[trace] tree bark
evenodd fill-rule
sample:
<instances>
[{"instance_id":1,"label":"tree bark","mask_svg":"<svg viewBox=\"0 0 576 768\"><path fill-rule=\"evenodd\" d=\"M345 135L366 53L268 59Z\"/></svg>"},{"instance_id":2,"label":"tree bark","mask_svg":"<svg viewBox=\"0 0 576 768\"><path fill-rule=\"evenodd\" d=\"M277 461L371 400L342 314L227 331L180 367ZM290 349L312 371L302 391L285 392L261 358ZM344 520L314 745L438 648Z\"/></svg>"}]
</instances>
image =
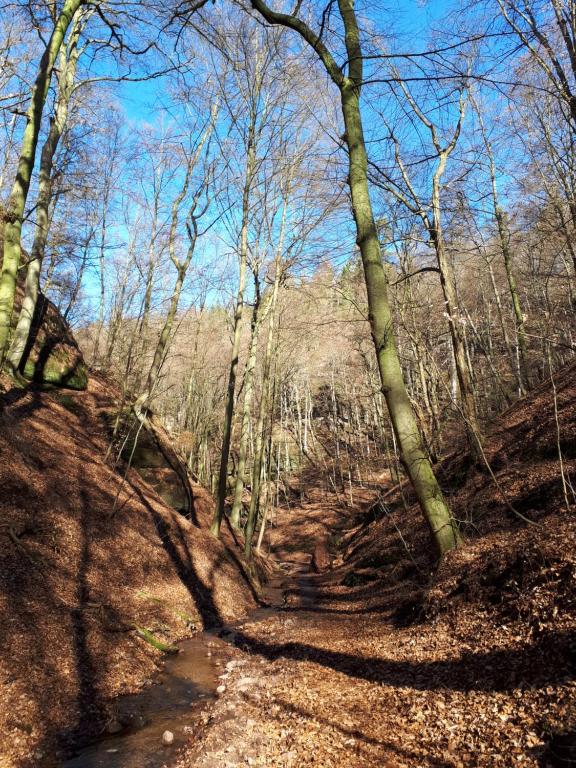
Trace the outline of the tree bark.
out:
<instances>
[{"instance_id":1,"label":"tree bark","mask_svg":"<svg viewBox=\"0 0 576 768\"><path fill-rule=\"evenodd\" d=\"M226 396L223 435L217 491L217 501L211 531L214 536L219 537L221 524L224 513L227 489L228 464L230 452L237 372L240 347L248 250L248 233L250 206L250 199L256 164L256 130L257 110L252 108L248 130L245 181L244 179L242 206L242 221L240 237L239 264L239 279L233 325L233 341ZM257 98L262 83L261 77L257 72L255 89Z\"/></svg>"},{"instance_id":2,"label":"tree bark","mask_svg":"<svg viewBox=\"0 0 576 768\"><path fill-rule=\"evenodd\" d=\"M252 5L271 23L287 26L297 31L316 51L332 79L339 88L345 128L345 139L349 156L349 181L358 246L361 254L367 291L370 324L383 392L406 471L410 480L440 556L458 544L459 538L457 527L442 493L425 450L414 413L405 386L396 344L388 295L388 284L383 265L369 190L367 170L368 164L359 99L363 75L363 64L359 30L352 0L338 0L339 11L344 25L348 64L348 75L344 74L322 42L299 18L275 13L261 0L251 0Z\"/></svg>"},{"instance_id":3,"label":"tree bark","mask_svg":"<svg viewBox=\"0 0 576 768\"><path fill-rule=\"evenodd\" d=\"M240 527L241 502L245 484L246 459L247 455L253 390L253 381L260 330L270 306L269 296L265 296L261 301L259 288L257 287L251 327L251 335L243 382L244 394L241 431L233 501L230 517L231 524L236 528ZM259 279L255 275L255 282Z\"/></svg>"},{"instance_id":4,"label":"tree bark","mask_svg":"<svg viewBox=\"0 0 576 768\"><path fill-rule=\"evenodd\" d=\"M37 221L30 261L28 265L22 305L7 360L9 366L14 370L19 369L29 336L38 298L41 272L49 228L49 209L52 197L52 174L54 158L67 121L69 105L73 90L79 56L78 41L85 21L82 17L82 12L79 8L73 16L69 38L65 48L61 46L59 58L58 93L54 116L51 120L49 132L41 152L38 196L36 210Z\"/></svg>"},{"instance_id":5,"label":"tree bark","mask_svg":"<svg viewBox=\"0 0 576 768\"><path fill-rule=\"evenodd\" d=\"M65 0L41 59L31 95L17 169L5 216L3 261L0 276L0 365L4 362L7 353L17 280L17 275L21 257L21 236L24 212L34 166L38 139L42 117L54 65L63 41L74 15L85 0Z\"/></svg>"}]
</instances>

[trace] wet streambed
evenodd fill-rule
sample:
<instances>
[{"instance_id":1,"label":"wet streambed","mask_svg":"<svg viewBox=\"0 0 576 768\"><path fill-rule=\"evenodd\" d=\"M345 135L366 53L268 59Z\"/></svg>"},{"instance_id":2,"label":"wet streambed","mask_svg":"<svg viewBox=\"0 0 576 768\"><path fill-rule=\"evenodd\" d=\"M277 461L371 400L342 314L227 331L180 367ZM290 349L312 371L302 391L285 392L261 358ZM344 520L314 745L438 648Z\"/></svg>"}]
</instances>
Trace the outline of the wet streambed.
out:
<instances>
[{"instance_id":1,"label":"wet streambed","mask_svg":"<svg viewBox=\"0 0 576 768\"><path fill-rule=\"evenodd\" d=\"M117 734L104 736L93 743L78 750L76 754L62 763L62 768L161 768L169 763L180 747L187 743L201 725L201 716L206 703L215 698L219 675L224 674L234 630L241 628L244 622L240 621L221 630L222 638L216 632L204 632L179 644L179 654L167 656L164 668L152 686L135 695L120 697L117 701ZM265 618L282 606L284 592L282 583L277 582L269 585L265 592L265 600L269 607L256 609L246 620L253 621ZM169 731L175 736L171 745L164 745L162 739L164 731Z\"/></svg>"},{"instance_id":2,"label":"wet streambed","mask_svg":"<svg viewBox=\"0 0 576 768\"><path fill-rule=\"evenodd\" d=\"M152 686L138 694L118 698L118 734L105 736L96 742L84 748L63 763L63 768L161 768L190 737L199 726L199 717L206 702L215 697L219 674L224 671L217 658L218 652L228 646L224 641L206 632L179 644L180 652L173 656L167 657L164 669ZM175 739L171 745L163 745L161 736L167 730L173 733Z\"/></svg>"}]
</instances>

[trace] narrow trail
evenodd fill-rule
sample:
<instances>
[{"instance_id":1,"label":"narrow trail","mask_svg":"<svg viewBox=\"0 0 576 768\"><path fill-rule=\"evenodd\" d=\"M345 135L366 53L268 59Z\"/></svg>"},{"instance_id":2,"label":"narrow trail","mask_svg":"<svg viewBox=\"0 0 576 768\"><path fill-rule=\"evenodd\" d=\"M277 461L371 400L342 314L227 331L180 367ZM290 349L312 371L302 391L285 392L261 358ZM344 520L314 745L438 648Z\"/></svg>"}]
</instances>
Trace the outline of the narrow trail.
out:
<instances>
[{"instance_id":1,"label":"narrow trail","mask_svg":"<svg viewBox=\"0 0 576 768\"><path fill-rule=\"evenodd\" d=\"M108 727L108 733L98 740L80 749L62 764L62 768L160 768L171 763L187 744L212 718L206 714L207 707L223 693L219 689L233 670L242 668L247 661L237 658L236 644L242 648L242 641L256 624L274 619L283 610L287 592L297 592L299 583L306 584L302 591L302 605L312 605L314 592L299 574L301 570L297 567L279 573L266 587L263 594L263 605L251 613L246 619L200 633L178 644L179 653L168 657L162 672L150 687L138 694L119 698L117 706L117 715ZM162 737L167 730L174 736L171 744L162 744Z\"/></svg>"},{"instance_id":2,"label":"narrow trail","mask_svg":"<svg viewBox=\"0 0 576 768\"><path fill-rule=\"evenodd\" d=\"M340 500L317 493L295 510L282 510L273 547L289 568L282 609L247 619L229 639L237 656L220 681L225 688L207 713L206 728L175 762L175 768L232 768L245 765L285 768L467 768L471 766L552 766L543 719L566 718L574 687L573 635L555 631L526 632L509 619L497 623L488 611L462 608L428 619L406 621L400 608L416 596L423 583L404 564L393 561L379 580L362 583L348 577L358 574L336 555L332 568L318 574L306 570L315 541L324 539L328 530L337 531L340 542L344 528L373 496L367 488L362 499L346 513Z\"/></svg>"},{"instance_id":3,"label":"narrow trail","mask_svg":"<svg viewBox=\"0 0 576 768\"><path fill-rule=\"evenodd\" d=\"M242 766L290 768L402 768L465 768L469 766L549 766L540 724L543 714L551 713L550 701L560 712L574 685L570 637L520 634L511 626L487 625L487 614L449 614L429 620L402 622L398 607L419 588L413 576L392 565L386 578L362 584L346 577L352 573L340 555L324 573L312 573L310 562L315 543L336 530L339 540L357 508L346 518L341 500L315 494L306 502L280 513L272 545L280 563L280 573L267 590L268 607L258 609L243 620L195 638L177 661L170 661L165 674L173 676L174 664L184 663L193 677L193 689L188 692L188 709L179 705L160 715L152 712L153 729L100 742L98 758L88 750L65 768L137 768L231 768ZM174 730L176 738L172 748L159 745L162 729ZM198 670L205 674L205 689L198 685ZM136 744L137 750L125 752L125 745ZM368 489L359 507L371 497Z\"/></svg>"},{"instance_id":4,"label":"narrow trail","mask_svg":"<svg viewBox=\"0 0 576 768\"><path fill-rule=\"evenodd\" d=\"M251 688L254 683L258 689L266 663L266 653L255 667L246 656L252 654L253 631L261 625L263 636L282 641L281 631L304 621L315 622L314 611L318 578L310 571L310 555L297 548L288 552L279 546L285 561L278 559L278 572L265 587L262 596L262 605L243 619L199 634L178 644L179 654L167 656L163 670L151 686L138 694L118 698L115 715L102 738L80 749L62 764L62 768L159 768L199 761L199 765L210 759L210 751L192 756L189 743L197 742L199 733L212 733L216 722L226 723L233 712L241 710L245 694L258 701L258 691ZM234 755L239 753L229 732L225 737L225 765L242 764L234 762ZM279 528L282 541L298 541L297 535L283 519ZM293 508L288 518L298 526L307 518L306 509ZM163 744L163 733L170 731L174 738L170 745ZM224 706L224 716L217 714ZM242 760L249 756L242 751Z\"/></svg>"}]
</instances>

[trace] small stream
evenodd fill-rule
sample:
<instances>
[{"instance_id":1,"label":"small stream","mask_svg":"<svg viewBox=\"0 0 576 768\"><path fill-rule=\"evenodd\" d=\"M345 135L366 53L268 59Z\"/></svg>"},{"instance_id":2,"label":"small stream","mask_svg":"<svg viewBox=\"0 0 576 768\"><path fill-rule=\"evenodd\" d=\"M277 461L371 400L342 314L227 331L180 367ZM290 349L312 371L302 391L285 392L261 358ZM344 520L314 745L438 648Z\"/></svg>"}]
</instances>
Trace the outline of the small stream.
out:
<instances>
[{"instance_id":1,"label":"small stream","mask_svg":"<svg viewBox=\"0 0 576 768\"><path fill-rule=\"evenodd\" d=\"M84 748L63 763L63 768L160 768L189 738L188 728L194 728L193 724L207 701L216 697L217 677L224 670L217 665L215 650L218 645L226 646L225 642L203 632L194 638L181 642L178 655L167 657L164 668L153 685L138 694L118 698L118 723L126 724L118 734L104 736L96 742ZM162 735L167 729L174 734L174 742L169 746L162 745Z\"/></svg>"},{"instance_id":2,"label":"small stream","mask_svg":"<svg viewBox=\"0 0 576 768\"><path fill-rule=\"evenodd\" d=\"M199 720L206 703L214 699L219 682L218 676L224 673L229 654L229 642L219 637L218 633L240 629L244 622L264 619L279 609L284 601L284 585L280 582L270 583L263 595L268 606L258 608L243 620L209 632L203 632L179 644L180 653L166 657L164 668L152 686L137 694L119 697L117 701L117 719L123 726L116 735L106 735L82 749L62 763L62 768L163 768L200 726ZM163 745L162 736L165 731L173 732L174 740L170 746Z\"/></svg>"}]
</instances>

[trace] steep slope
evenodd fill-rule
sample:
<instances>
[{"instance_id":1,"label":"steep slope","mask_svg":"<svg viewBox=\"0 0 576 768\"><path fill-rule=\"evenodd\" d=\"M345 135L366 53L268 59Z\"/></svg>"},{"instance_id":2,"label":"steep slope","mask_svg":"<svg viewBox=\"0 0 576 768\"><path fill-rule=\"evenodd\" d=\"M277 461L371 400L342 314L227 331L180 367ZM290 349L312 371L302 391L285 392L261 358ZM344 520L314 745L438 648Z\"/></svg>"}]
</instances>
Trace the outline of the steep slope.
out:
<instances>
[{"instance_id":1,"label":"steep slope","mask_svg":"<svg viewBox=\"0 0 576 768\"><path fill-rule=\"evenodd\" d=\"M502 415L485 442L496 479L472 465L465 454L455 453L442 466L443 483L456 514L462 519L466 542L434 571L428 535L407 488L383 488L378 477L352 489L357 505L345 508L347 495L308 487L306 497L279 511L273 542L282 557L302 568L314 551L314 536L326 541L331 526L332 569L321 574L300 573L288 581L284 609L261 620L249 620L233 638L242 656L226 675L226 694L214 705L208 729L178 764L182 768L246 764L283 768L382 768L555 767L574 765L576 754L576 529L574 509L566 510L557 450L560 443L566 480L573 483L576 473L573 436L576 424L575 371L573 366L558 374L556 403L550 386L543 386ZM527 523L518 513L537 522Z\"/></svg>"},{"instance_id":2,"label":"steep slope","mask_svg":"<svg viewBox=\"0 0 576 768\"><path fill-rule=\"evenodd\" d=\"M220 543L169 507L135 471L107 459L109 412L115 408L114 393L106 383L92 376L86 393L12 388L0 396L0 645L4 650L0 664L0 767L44 765L57 739L72 739L105 729L114 696L137 689L152 676L163 655L139 636L138 629L147 629L166 644L192 630L242 616L256 604L253 589L243 570L232 537ZM208 515L211 499L198 488L196 498L201 518Z\"/></svg>"},{"instance_id":3,"label":"steep slope","mask_svg":"<svg viewBox=\"0 0 576 768\"><path fill-rule=\"evenodd\" d=\"M20 370L25 379L41 384L79 390L84 390L88 384L87 368L79 347L67 322L57 308L41 291L38 297L30 330L30 336L21 360ZM13 328L17 323L23 299L26 276L26 269L21 268L18 273L18 278L12 322ZM0 204L0 254L3 248L4 213ZM22 262L29 258L24 252Z\"/></svg>"}]
</instances>

